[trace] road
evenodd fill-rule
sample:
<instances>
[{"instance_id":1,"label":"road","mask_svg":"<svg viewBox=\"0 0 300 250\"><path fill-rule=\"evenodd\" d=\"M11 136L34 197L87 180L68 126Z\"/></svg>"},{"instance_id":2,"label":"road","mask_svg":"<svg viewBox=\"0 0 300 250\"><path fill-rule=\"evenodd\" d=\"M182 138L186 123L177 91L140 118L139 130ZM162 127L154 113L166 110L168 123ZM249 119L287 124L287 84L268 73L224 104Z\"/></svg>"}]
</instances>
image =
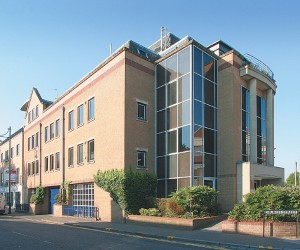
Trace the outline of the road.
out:
<instances>
[{"instance_id":1,"label":"road","mask_svg":"<svg viewBox=\"0 0 300 250\"><path fill-rule=\"evenodd\" d=\"M12 217L0 216L0 249L54 249L118 249L127 250L138 249L170 249L174 250L181 249L227 249L218 247L201 245L197 245L180 242L169 241L162 239L157 239L112 232L105 232L89 228L81 228L64 225L49 224L33 222L14 218Z\"/></svg>"}]
</instances>

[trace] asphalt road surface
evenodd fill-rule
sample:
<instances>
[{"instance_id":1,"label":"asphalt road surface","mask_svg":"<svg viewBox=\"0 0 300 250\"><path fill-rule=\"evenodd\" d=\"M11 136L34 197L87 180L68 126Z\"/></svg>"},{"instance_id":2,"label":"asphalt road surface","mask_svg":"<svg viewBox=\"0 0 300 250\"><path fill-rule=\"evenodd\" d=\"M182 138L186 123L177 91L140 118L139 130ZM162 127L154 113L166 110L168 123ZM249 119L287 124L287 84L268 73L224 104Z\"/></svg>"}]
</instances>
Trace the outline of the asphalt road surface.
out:
<instances>
[{"instance_id":1,"label":"asphalt road surface","mask_svg":"<svg viewBox=\"0 0 300 250\"><path fill-rule=\"evenodd\" d=\"M155 239L120 233L100 231L96 229L80 228L64 225L60 225L39 223L8 217L4 216L0 216L0 249L31 249L86 249L123 249L121 250L146 249L170 249L174 250L181 249L226 249L222 247L218 247L201 245L196 245L187 243L170 241L161 239Z\"/></svg>"}]
</instances>

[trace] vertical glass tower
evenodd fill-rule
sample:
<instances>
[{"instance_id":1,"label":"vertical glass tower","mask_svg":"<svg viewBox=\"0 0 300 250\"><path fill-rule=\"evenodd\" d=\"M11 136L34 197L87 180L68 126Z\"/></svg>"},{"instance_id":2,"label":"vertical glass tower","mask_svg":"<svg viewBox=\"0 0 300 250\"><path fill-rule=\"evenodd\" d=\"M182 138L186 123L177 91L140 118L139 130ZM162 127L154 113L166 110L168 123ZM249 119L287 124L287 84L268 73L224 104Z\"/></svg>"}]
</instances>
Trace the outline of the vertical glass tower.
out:
<instances>
[{"instance_id":1,"label":"vertical glass tower","mask_svg":"<svg viewBox=\"0 0 300 250\"><path fill-rule=\"evenodd\" d=\"M158 178L158 197L166 197L172 192L182 187L198 185L207 185L216 188L217 166L217 62L214 57L197 46L192 44L185 47L179 50L174 53L170 53L163 57L156 68L156 171Z\"/></svg>"}]
</instances>

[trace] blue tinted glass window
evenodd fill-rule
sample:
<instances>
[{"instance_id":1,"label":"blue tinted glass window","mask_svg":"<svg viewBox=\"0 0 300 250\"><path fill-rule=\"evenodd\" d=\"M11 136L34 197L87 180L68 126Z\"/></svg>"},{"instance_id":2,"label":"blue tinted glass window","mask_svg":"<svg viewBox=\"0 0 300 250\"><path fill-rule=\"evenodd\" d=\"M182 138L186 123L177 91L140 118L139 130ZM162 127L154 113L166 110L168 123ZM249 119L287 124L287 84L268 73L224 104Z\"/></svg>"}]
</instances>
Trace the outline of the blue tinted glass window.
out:
<instances>
[{"instance_id":1,"label":"blue tinted glass window","mask_svg":"<svg viewBox=\"0 0 300 250\"><path fill-rule=\"evenodd\" d=\"M213 57L212 57L205 53L203 53L203 76L208 79L212 81L214 81L214 61Z\"/></svg>"},{"instance_id":2,"label":"blue tinted glass window","mask_svg":"<svg viewBox=\"0 0 300 250\"><path fill-rule=\"evenodd\" d=\"M203 125L203 120L202 116L203 104L201 102L195 101L194 102L194 120L195 124L199 125Z\"/></svg>"},{"instance_id":3,"label":"blue tinted glass window","mask_svg":"<svg viewBox=\"0 0 300 250\"><path fill-rule=\"evenodd\" d=\"M185 74L190 72L190 47L188 47L178 53L178 77Z\"/></svg>"},{"instance_id":4,"label":"blue tinted glass window","mask_svg":"<svg viewBox=\"0 0 300 250\"><path fill-rule=\"evenodd\" d=\"M178 102L181 102L190 99L190 74L188 74L184 76L183 77L178 79Z\"/></svg>"},{"instance_id":5,"label":"blue tinted glass window","mask_svg":"<svg viewBox=\"0 0 300 250\"><path fill-rule=\"evenodd\" d=\"M181 152L190 150L190 126L184 126L186 127L179 128L178 131L178 151Z\"/></svg>"},{"instance_id":6,"label":"blue tinted glass window","mask_svg":"<svg viewBox=\"0 0 300 250\"><path fill-rule=\"evenodd\" d=\"M198 49L195 46L194 48L194 72L198 73L198 74L202 75L202 51Z\"/></svg>"},{"instance_id":7,"label":"blue tinted glass window","mask_svg":"<svg viewBox=\"0 0 300 250\"><path fill-rule=\"evenodd\" d=\"M203 78L196 74L194 74L194 98L200 101L202 101L203 85Z\"/></svg>"}]
</instances>

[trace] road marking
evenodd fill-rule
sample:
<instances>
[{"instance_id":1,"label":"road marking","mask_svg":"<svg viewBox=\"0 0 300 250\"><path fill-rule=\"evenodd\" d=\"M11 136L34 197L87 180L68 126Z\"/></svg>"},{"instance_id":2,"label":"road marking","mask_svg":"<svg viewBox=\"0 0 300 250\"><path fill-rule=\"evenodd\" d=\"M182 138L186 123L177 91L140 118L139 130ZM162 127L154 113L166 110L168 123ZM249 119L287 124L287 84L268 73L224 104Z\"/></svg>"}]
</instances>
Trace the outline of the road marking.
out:
<instances>
[{"instance_id":1,"label":"road marking","mask_svg":"<svg viewBox=\"0 0 300 250\"><path fill-rule=\"evenodd\" d=\"M35 237L21 233L13 231L12 232L12 233L26 237L34 239L47 244L55 244L49 241L43 241Z\"/></svg>"},{"instance_id":2,"label":"road marking","mask_svg":"<svg viewBox=\"0 0 300 250\"><path fill-rule=\"evenodd\" d=\"M211 246L199 243L193 243L170 240L169 240L167 236L166 239L162 239L151 237L136 235L129 233L128 234L124 233L109 231L98 229L86 228L70 225L64 225L62 226L68 227L75 228L83 230L87 230L96 232L100 232L108 234L112 234L135 238L152 240L157 241L169 243L174 244L179 244L189 246L200 247L204 247L207 249L224 250L228 250L228 248L226 248L219 246Z\"/></svg>"}]
</instances>

